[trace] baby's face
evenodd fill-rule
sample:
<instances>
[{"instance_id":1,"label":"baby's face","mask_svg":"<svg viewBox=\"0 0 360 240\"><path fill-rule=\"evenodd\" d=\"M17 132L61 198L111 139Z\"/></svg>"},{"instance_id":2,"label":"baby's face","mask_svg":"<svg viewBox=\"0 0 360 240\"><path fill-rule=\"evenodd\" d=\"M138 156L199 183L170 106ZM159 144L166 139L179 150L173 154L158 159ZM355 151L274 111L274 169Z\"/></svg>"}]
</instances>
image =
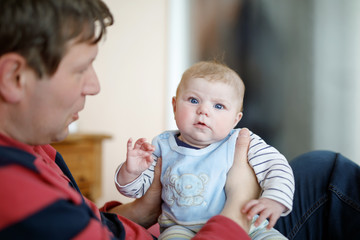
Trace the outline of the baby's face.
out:
<instances>
[{"instance_id":1,"label":"baby's face","mask_svg":"<svg viewBox=\"0 0 360 240\"><path fill-rule=\"evenodd\" d=\"M180 132L180 139L189 144L200 148L205 147L226 137L230 131L238 122L242 116L240 109L242 103L233 87L223 82L210 82L202 78L195 78L187 82L181 89L178 96L173 101L173 105L176 123Z\"/></svg>"}]
</instances>

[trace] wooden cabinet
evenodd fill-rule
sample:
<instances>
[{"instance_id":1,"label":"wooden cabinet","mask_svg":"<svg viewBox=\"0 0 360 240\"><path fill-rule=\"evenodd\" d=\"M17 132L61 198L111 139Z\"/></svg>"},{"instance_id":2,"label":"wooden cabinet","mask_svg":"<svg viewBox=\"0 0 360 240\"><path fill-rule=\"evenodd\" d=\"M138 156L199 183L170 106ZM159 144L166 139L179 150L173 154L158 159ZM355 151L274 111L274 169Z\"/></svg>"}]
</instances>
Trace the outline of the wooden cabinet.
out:
<instances>
[{"instance_id":1,"label":"wooden cabinet","mask_svg":"<svg viewBox=\"0 0 360 240\"><path fill-rule=\"evenodd\" d=\"M70 134L66 139L61 142L52 144L53 147L62 155L81 191L83 195L95 202L101 195L102 164L102 144L103 140L111 138L109 135L97 134L79 134Z\"/></svg>"}]
</instances>

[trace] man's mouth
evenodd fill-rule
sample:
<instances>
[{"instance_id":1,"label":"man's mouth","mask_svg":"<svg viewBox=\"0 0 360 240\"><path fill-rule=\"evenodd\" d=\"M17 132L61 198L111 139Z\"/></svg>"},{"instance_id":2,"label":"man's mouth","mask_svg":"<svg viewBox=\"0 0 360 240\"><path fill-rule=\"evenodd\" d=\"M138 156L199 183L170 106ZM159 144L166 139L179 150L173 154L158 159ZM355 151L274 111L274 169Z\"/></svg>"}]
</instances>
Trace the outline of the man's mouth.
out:
<instances>
[{"instance_id":1,"label":"man's mouth","mask_svg":"<svg viewBox=\"0 0 360 240\"><path fill-rule=\"evenodd\" d=\"M79 113L78 112L74 114L73 115L73 121L75 121L79 119Z\"/></svg>"}]
</instances>

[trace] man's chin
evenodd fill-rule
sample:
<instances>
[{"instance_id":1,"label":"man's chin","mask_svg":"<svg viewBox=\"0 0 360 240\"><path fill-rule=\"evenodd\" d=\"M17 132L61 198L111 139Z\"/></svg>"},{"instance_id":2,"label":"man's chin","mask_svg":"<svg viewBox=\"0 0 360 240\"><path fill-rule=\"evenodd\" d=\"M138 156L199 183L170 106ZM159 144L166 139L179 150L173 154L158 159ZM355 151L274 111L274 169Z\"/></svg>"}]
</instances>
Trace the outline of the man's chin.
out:
<instances>
[{"instance_id":1,"label":"man's chin","mask_svg":"<svg viewBox=\"0 0 360 240\"><path fill-rule=\"evenodd\" d=\"M69 134L69 129L67 128L65 129L63 129L65 130L53 137L51 142L60 142L64 140Z\"/></svg>"}]
</instances>

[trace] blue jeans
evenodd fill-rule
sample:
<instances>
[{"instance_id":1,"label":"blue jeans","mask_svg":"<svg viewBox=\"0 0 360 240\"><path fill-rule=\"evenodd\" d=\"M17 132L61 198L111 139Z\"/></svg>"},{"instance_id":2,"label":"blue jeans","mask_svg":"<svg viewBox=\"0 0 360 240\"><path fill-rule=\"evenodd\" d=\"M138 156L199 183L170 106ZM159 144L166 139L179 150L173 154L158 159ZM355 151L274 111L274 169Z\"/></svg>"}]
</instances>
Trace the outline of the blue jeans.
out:
<instances>
[{"instance_id":1,"label":"blue jeans","mask_svg":"<svg viewBox=\"0 0 360 240\"><path fill-rule=\"evenodd\" d=\"M295 190L293 210L288 216L280 218L274 227L290 239L302 240L339 239L360 239L360 167L340 154L328 151L314 151L301 155L290 162L294 172L295 180Z\"/></svg>"}]
</instances>

